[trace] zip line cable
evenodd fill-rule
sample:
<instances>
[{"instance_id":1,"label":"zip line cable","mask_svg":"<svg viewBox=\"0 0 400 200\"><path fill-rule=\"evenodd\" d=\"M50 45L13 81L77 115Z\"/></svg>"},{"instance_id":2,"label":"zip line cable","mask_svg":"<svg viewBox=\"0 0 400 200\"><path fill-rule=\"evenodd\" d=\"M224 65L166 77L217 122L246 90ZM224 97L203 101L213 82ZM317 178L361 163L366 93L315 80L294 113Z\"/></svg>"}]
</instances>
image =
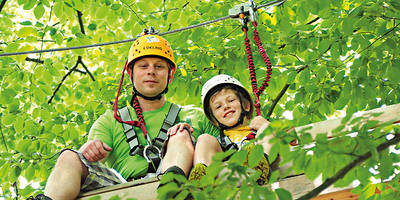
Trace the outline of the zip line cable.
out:
<instances>
[{"instance_id":1,"label":"zip line cable","mask_svg":"<svg viewBox=\"0 0 400 200\"><path fill-rule=\"evenodd\" d=\"M18 52L6 53L0 54L0 57L7 56L30 54L42 53L51 52L63 51L79 49L96 47L110 45L118 44L123 43L135 41L138 38L131 38L133 39L128 39L124 40L109 42L95 44L78 46L52 49L40 50L30 51ZM237 15L230 15L223 17L197 24L182 28L177 29L170 31L165 32L158 34L161 36L179 32L199 27L225 20L229 18L236 18L239 16ZM257 10L261 8L267 7L267 8L275 6L278 6L284 3L287 0L274 0L276 1L271 1L259 6L257 6Z\"/></svg>"}]
</instances>

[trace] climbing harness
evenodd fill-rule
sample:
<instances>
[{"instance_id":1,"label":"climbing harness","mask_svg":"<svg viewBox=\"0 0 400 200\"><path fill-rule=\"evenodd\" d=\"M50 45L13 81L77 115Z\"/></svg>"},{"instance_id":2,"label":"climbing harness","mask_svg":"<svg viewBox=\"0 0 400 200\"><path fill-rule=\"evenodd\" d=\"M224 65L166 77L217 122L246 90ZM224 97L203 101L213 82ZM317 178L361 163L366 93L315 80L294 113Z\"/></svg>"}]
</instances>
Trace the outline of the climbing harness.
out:
<instances>
[{"instance_id":1,"label":"climbing harness","mask_svg":"<svg viewBox=\"0 0 400 200\"><path fill-rule=\"evenodd\" d=\"M145 136L147 144L148 145L144 146L139 143L138 137L136 132L134 126L124 123L123 122L124 134L125 134L127 143L129 144L130 150L129 154L132 156L137 155L143 156L149 164L149 172L155 172L160 163L161 159L161 150L163 145L167 138L167 132L169 128L173 126L176 120L181 109L179 105L175 104L171 104L168 114L164 120L159 132L158 136L151 141L150 136L146 137ZM129 111L128 107L124 107L118 110L118 111L123 121L132 121Z\"/></svg>"}]
</instances>

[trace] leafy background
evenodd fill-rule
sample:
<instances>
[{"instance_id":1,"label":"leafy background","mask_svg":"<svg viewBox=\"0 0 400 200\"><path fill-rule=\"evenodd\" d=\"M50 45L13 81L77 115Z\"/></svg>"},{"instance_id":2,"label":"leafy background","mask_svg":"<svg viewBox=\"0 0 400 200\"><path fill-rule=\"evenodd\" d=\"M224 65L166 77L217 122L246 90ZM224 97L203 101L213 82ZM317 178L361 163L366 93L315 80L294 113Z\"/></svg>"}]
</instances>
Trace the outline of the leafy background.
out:
<instances>
[{"instance_id":1,"label":"leafy background","mask_svg":"<svg viewBox=\"0 0 400 200\"><path fill-rule=\"evenodd\" d=\"M270 85L261 96L263 116L271 119L273 129L280 130L290 126L298 126L324 120L345 113L349 116L355 112L400 103L400 70L399 45L400 3L396 0L289 0L282 5L271 9L260 9L258 19L260 36L274 65ZM0 57L0 144L0 184L3 198L27 197L42 190L60 149L77 148L86 141L88 130L100 114L111 108L130 43L59 52ZM169 0L136 1L130 0L113 1L109 0L2 0L0 14L0 53L78 46L133 38L145 28L153 26L163 32L226 16L230 8L244 1L194 0L173 1ZM373 133L368 132L364 126L358 126L360 134L353 138L339 134L336 140L328 141L325 134L320 134L314 148L289 151L287 134L278 131L273 150L272 157L279 151L284 163L291 161L295 163L292 170L299 173L304 172L310 180L322 174L324 181L364 152L372 152L372 158L350 171L337 185L344 186L355 180L361 182L354 192L361 194L364 199L384 199L398 194L381 183L371 183L371 177L383 181L398 171L399 155L387 150L378 153L375 147L386 140L383 133L399 133L395 126L387 124ZM168 94L168 100L184 105L193 104L200 106L200 92L202 84L215 74L226 73L234 76L250 89L250 84L244 47L244 36L237 20L229 19L214 24L165 36L174 48L178 69ZM266 69L259 54L255 53L258 80L262 81ZM287 199L290 195L280 189L266 195L272 198ZM241 198L260 191L259 187L243 186ZM293 135L299 140L300 147L310 142L310 136L306 134ZM129 99L130 89L126 80L120 107ZM32 183L40 183L39 189L33 188L31 184L21 186L21 177ZM389 185L399 191L397 174ZM227 187L226 181L220 181L212 190L218 191L218 185ZM233 161L232 169L240 168L240 160ZM293 120L284 120L284 111L293 116ZM284 175L274 171L272 181ZM375 195L375 188L386 191ZM268 1L255 1L260 5Z\"/></svg>"}]
</instances>

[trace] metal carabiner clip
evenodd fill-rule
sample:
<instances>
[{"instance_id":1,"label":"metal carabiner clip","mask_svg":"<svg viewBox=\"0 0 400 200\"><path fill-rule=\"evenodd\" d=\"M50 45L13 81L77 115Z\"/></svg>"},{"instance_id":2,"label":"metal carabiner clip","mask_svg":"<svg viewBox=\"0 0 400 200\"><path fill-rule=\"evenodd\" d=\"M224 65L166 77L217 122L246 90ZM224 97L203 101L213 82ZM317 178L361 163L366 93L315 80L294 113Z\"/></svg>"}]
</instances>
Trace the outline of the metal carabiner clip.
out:
<instances>
[{"instance_id":1,"label":"metal carabiner clip","mask_svg":"<svg viewBox=\"0 0 400 200\"><path fill-rule=\"evenodd\" d=\"M145 146L143 151L143 155L146 160L148 163L152 163L151 157L150 159L149 156L152 153L156 155L160 158L161 158L161 152L159 148L155 146L150 144L150 145ZM149 151L149 155L148 153Z\"/></svg>"}]
</instances>

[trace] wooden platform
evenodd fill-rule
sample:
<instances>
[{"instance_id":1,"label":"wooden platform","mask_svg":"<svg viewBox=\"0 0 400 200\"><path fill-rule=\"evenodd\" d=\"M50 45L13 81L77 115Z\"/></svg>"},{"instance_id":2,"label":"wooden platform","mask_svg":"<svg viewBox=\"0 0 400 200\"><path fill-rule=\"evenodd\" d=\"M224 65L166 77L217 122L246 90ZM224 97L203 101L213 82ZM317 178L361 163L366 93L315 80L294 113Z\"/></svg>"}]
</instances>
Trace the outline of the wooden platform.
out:
<instances>
[{"instance_id":1,"label":"wooden platform","mask_svg":"<svg viewBox=\"0 0 400 200\"><path fill-rule=\"evenodd\" d=\"M95 196L100 195L101 199L108 199L118 194L121 199L134 198L142 200L152 199L156 199L157 195L156 189L159 183L157 178L148 178L108 187L82 194L79 198L83 200L90 199ZM306 178L305 175L295 175L293 176L281 179L278 183L274 183L274 186L288 190L292 195L294 199L295 199L305 194L321 184L320 180L311 181ZM400 122L400 104L393 105L375 109L351 116L353 119L361 116L367 119L362 121L364 122L371 120L377 120L380 124L382 123L391 122L396 123ZM328 136L332 137L332 131L341 124L342 118L335 119L319 122L295 128L297 132L307 128L305 132L310 133L314 138L319 133L328 133ZM353 200L358 199L358 195L352 194L351 191L352 185L345 188L335 188L331 187L325 190L317 197L313 198L315 200ZM345 129L349 131L351 130L351 124L346 124ZM373 116L377 113L383 113L378 116Z\"/></svg>"}]
</instances>

